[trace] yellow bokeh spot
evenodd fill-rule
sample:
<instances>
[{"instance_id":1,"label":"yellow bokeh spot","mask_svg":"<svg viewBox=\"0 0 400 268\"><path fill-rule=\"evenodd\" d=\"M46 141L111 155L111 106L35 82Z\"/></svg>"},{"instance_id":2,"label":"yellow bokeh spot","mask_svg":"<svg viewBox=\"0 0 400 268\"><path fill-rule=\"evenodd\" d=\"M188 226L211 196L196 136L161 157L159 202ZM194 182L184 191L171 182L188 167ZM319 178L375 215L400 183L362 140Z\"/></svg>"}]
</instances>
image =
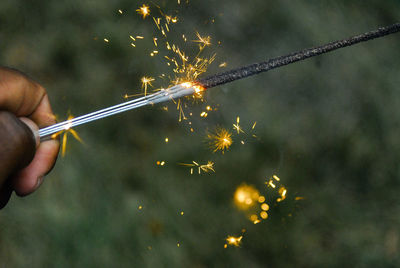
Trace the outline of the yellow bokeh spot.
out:
<instances>
[{"instance_id":1,"label":"yellow bokeh spot","mask_svg":"<svg viewBox=\"0 0 400 268\"><path fill-rule=\"evenodd\" d=\"M263 219L267 219L268 217L268 213L264 211L263 210L260 214L260 217Z\"/></svg>"},{"instance_id":2,"label":"yellow bokeh spot","mask_svg":"<svg viewBox=\"0 0 400 268\"><path fill-rule=\"evenodd\" d=\"M252 186L244 184L241 184L236 190L234 194L234 202L237 207L238 208L242 210L246 210L253 206L258 200L260 196L258 190Z\"/></svg>"},{"instance_id":3,"label":"yellow bokeh spot","mask_svg":"<svg viewBox=\"0 0 400 268\"><path fill-rule=\"evenodd\" d=\"M265 203L264 202L261 206L261 209L265 211L268 211L269 209L269 205Z\"/></svg>"}]
</instances>

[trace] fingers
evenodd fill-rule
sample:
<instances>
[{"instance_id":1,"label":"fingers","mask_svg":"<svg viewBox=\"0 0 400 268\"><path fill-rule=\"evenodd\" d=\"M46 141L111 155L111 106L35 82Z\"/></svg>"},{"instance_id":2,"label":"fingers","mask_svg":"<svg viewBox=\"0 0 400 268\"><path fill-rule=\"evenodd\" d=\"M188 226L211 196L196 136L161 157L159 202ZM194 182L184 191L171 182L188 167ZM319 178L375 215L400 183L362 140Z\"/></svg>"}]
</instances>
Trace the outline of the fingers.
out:
<instances>
[{"instance_id":1,"label":"fingers","mask_svg":"<svg viewBox=\"0 0 400 268\"><path fill-rule=\"evenodd\" d=\"M24 196L29 194L35 191L41 184L45 175L50 172L54 165L58 155L59 149L59 142L56 140L49 140L41 144L37 150L33 160L29 165L18 173L13 179L13 186L16 193L20 196Z\"/></svg>"},{"instance_id":2,"label":"fingers","mask_svg":"<svg viewBox=\"0 0 400 268\"><path fill-rule=\"evenodd\" d=\"M36 144L35 138L33 133L29 127L11 113L0 110L0 185L13 173L18 169L25 167L33 158L35 154Z\"/></svg>"},{"instance_id":3,"label":"fingers","mask_svg":"<svg viewBox=\"0 0 400 268\"><path fill-rule=\"evenodd\" d=\"M35 141L31 131L30 133L29 145L25 137L21 132L29 130L28 125L32 128L42 128L56 123L55 117L52 111L48 97L44 88L30 78L16 70L0 67L0 111L4 110L10 112L18 117L25 117L29 119L18 120L14 115L10 119L11 113L4 113L6 128L0 125L0 208L7 202L12 191L15 190L18 195L25 195L34 191L40 184L44 175L50 172L56 161L59 149L59 142L56 140L47 141L40 144L37 148L35 153ZM38 136L36 138L38 142Z\"/></svg>"},{"instance_id":4,"label":"fingers","mask_svg":"<svg viewBox=\"0 0 400 268\"><path fill-rule=\"evenodd\" d=\"M37 108L46 94L45 90L38 84L21 73L17 71L8 68L0 67L0 110L6 110L14 114L18 117L24 116L29 117Z\"/></svg>"},{"instance_id":5,"label":"fingers","mask_svg":"<svg viewBox=\"0 0 400 268\"><path fill-rule=\"evenodd\" d=\"M10 112L0 111L0 208L4 207L8 201L12 193L11 178L18 170L25 167L34 158L36 146L35 136L29 127L11 113Z\"/></svg>"}]
</instances>

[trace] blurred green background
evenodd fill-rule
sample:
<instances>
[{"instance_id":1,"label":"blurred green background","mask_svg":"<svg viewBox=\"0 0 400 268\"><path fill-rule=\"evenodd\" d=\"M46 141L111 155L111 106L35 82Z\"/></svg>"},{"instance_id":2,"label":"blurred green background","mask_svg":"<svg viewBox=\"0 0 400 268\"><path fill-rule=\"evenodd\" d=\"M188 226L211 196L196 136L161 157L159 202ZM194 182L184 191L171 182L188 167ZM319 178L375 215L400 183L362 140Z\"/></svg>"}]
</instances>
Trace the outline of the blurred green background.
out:
<instances>
[{"instance_id":1,"label":"blurred green background","mask_svg":"<svg viewBox=\"0 0 400 268\"><path fill-rule=\"evenodd\" d=\"M192 118L193 134L186 122L179 123L175 105L168 104L169 112L162 110L160 105L140 109L77 128L84 141L83 145L70 138L66 156L62 158L37 192L23 199L14 196L7 207L0 212L0 267L322 267L396 267L400 266L399 247L400 205L400 90L400 34L347 48L210 90L206 95L206 103L193 104L187 109L197 115ZM55 113L64 120L69 112L78 115L121 102L125 93L139 93L141 76L156 76L164 66L162 58L149 58L150 47L143 45L133 49L129 44L129 34L151 37L154 28L151 19L142 20L135 11L143 2L123 0L89 0L48 1L1 0L0 5L0 64L23 70L47 88ZM195 31L212 36L217 52L217 59L209 74L221 71L217 64L225 61L232 68L367 31L400 21L400 2L396 0L336 1L204 0L178 6L176 1L157 1L161 8L172 13L179 10L180 26L190 41L195 39ZM243 182L253 185L268 197L265 179L277 173L288 190L288 199L276 206L272 201L268 219L256 225L252 224L243 212L237 210L232 201L234 190ZM212 152L205 142L206 131L218 126L230 129L238 116L246 132L256 120L256 140L248 137L244 146L236 136L230 150L224 154ZM190 175L189 169L178 165L193 162L215 161L215 173ZM240 248L223 247L227 235L240 235L242 227L246 229ZM204 119L197 116L206 104L219 108ZM305 200L294 202L294 196L304 196ZM160 159L167 162L163 167L155 165Z\"/></svg>"}]
</instances>

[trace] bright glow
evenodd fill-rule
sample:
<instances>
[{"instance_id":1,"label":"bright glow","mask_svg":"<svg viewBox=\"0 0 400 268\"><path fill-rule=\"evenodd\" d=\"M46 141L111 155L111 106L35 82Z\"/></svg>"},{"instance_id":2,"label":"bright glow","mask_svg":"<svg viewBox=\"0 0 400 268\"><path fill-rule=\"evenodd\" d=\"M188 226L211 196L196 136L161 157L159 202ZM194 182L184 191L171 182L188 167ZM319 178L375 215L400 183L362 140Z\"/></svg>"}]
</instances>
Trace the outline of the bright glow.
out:
<instances>
[{"instance_id":1,"label":"bright glow","mask_svg":"<svg viewBox=\"0 0 400 268\"><path fill-rule=\"evenodd\" d=\"M241 209L242 210L247 210L251 208L258 200L260 195L258 190L252 186L244 184L241 184L236 190L234 194L234 202L237 208Z\"/></svg>"},{"instance_id":2,"label":"bright glow","mask_svg":"<svg viewBox=\"0 0 400 268\"><path fill-rule=\"evenodd\" d=\"M144 4L136 10L141 16L142 14L143 19L145 19L149 14L150 16L150 11L149 6L147 6Z\"/></svg>"},{"instance_id":3,"label":"bright glow","mask_svg":"<svg viewBox=\"0 0 400 268\"><path fill-rule=\"evenodd\" d=\"M214 152L218 151L222 151L222 153L230 147L233 142L231 137L232 135L229 131L223 128L218 128L215 133L211 133L207 135L207 137L210 141L210 145Z\"/></svg>"}]
</instances>

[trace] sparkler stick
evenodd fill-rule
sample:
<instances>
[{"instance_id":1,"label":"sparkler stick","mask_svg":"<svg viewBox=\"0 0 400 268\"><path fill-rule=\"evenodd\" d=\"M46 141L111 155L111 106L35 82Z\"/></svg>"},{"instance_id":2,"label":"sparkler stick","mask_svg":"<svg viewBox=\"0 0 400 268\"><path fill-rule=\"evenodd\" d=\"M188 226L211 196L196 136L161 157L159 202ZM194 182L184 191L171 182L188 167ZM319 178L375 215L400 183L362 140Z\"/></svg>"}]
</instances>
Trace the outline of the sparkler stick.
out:
<instances>
[{"instance_id":1,"label":"sparkler stick","mask_svg":"<svg viewBox=\"0 0 400 268\"><path fill-rule=\"evenodd\" d=\"M376 30L361 34L345 39L332 42L316 47L306 49L283 56L275 58L262 62L235 69L199 80L198 83L205 88L210 88L254 75L263 72L299 61L326 53L338 49L374 39L398 32L400 31L400 22L389 26L379 28Z\"/></svg>"},{"instance_id":2,"label":"sparkler stick","mask_svg":"<svg viewBox=\"0 0 400 268\"><path fill-rule=\"evenodd\" d=\"M174 99L193 94L200 91L254 75L259 73L264 72L312 57L320 55L331 51L395 33L400 32L400 22L392 25L384 27L362 34L316 47L306 49L283 56L275 58L262 62L249 65L211 76L193 82L189 82L176 85L164 90L161 90L153 94L142 97L91 113L69 120L50 126L39 130L39 134L42 141L49 139L55 134L61 131L96 120L116 114L148 105L163 102Z\"/></svg>"}]
</instances>

